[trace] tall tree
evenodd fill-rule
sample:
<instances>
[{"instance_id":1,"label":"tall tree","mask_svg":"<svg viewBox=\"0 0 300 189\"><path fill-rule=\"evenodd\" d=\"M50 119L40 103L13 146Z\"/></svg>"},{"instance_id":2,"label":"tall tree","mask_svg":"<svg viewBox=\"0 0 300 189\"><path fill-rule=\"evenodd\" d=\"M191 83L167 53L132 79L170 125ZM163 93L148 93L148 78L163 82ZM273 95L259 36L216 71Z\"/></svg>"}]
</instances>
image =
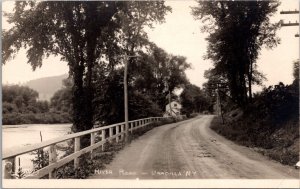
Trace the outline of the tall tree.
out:
<instances>
[{"instance_id":1,"label":"tall tree","mask_svg":"<svg viewBox=\"0 0 300 189\"><path fill-rule=\"evenodd\" d=\"M270 22L270 17L276 12L279 5L279 1L198 1L198 6L192 8L192 13L196 19L200 19L205 25L202 30L211 33L207 39L209 44L206 58L212 59L214 63L214 70L216 75L225 76L227 80L231 95L234 100L238 105L243 106L248 102L248 96L252 99L252 83L259 82L263 75L256 70L255 64L261 49L264 45L269 48L276 46L280 40L276 37L275 33L279 26L279 22L274 24Z\"/></svg>"},{"instance_id":2,"label":"tall tree","mask_svg":"<svg viewBox=\"0 0 300 189\"><path fill-rule=\"evenodd\" d=\"M120 79L125 79L120 76L120 65L124 64L126 60L125 56L138 55L142 48L146 46L149 43L145 27L152 28L154 23L162 23L167 12L171 11L170 7L164 5L164 1L145 1L141 2L137 1L126 1L124 8L119 11L117 15L120 19L118 23L120 27L114 33L115 37L110 39L108 44L108 48L105 49L108 62L107 66L100 65L95 67L97 75L95 77L96 90L95 109L97 109L97 116L96 120L103 119L110 123L115 121L120 120L118 116L114 119L104 118L103 115L109 115L124 110L119 102L122 96L124 89L122 86L117 85ZM135 66L141 60L138 58L129 58L128 62L129 82L129 88L134 76ZM112 89L115 89L115 94L121 97L117 99L111 98L112 107L106 109L102 107L105 103L105 95L113 95ZM130 112L133 108L130 103L133 99L129 95L129 110ZM120 110L116 111L114 107L116 104ZM151 81L146 82L151 84ZM148 61L146 64L150 64Z\"/></svg>"},{"instance_id":3,"label":"tall tree","mask_svg":"<svg viewBox=\"0 0 300 189\"><path fill-rule=\"evenodd\" d=\"M123 43L121 38L122 34L122 23L124 19L123 15L130 15L134 16L135 5L140 4L144 5L138 9L138 13L143 13L147 24L156 20L163 19L167 9L162 2L154 2L150 1L145 4L136 2L112 1L64 1L66 2L46 1L39 2L31 1L23 1L15 3L14 13L5 15L8 17L8 22L15 25L9 30L4 32L2 38L3 44L3 63L5 63L17 53L23 47L27 49L28 64L31 64L34 70L42 65L43 58L53 55L59 55L63 61L67 61L69 66L70 74L73 79L73 120L74 122L72 130L78 132L92 128L94 115L92 102L94 97L94 92L93 83L95 66L108 63L102 59L107 59L112 66L117 65L114 50ZM145 5L158 5L149 7ZM83 141L83 144L88 143Z\"/></svg>"},{"instance_id":4,"label":"tall tree","mask_svg":"<svg viewBox=\"0 0 300 189\"><path fill-rule=\"evenodd\" d=\"M163 111L166 104L166 97L170 90L170 94L177 88L184 86L188 81L186 76L185 71L191 67L189 63L187 62L185 57L172 55L166 52L151 42L147 47L147 52L139 52L140 57L137 61L130 65L130 70L133 70L130 81L134 88L143 94L151 96L153 101L159 105Z\"/></svg>"},{"instance_id":5,"label":"tall tree","mask_svg":"<svg viewBox=\"0 0 300 189\"><path fill-rule=\"evenodd\" d=\"M93 115L92 106L93 93L92 80L92 71L95 64L101 58L100 54L103 47L103 42L105 39L101 37L103 28L108 27L112 27L111 24L114 20L114 16L118 11L119 7L125 3L108 1L104 2L98 1L64 1L66 2L46 1L39 2L31 1L17 1L15 5L14 13L8 15L8 22L15 25L9 30L3 32L3 63L5 63L18 51L23 47L27 49L28 62L34 70L38 67L41 67L43 59L51 55L60 55L61 59L68 62L70 73L73 77L74 81L73 90L73 118L74 122L72 130L75 132L91 129L93 125L92 120Z\"/></svg>"}]
</instances>

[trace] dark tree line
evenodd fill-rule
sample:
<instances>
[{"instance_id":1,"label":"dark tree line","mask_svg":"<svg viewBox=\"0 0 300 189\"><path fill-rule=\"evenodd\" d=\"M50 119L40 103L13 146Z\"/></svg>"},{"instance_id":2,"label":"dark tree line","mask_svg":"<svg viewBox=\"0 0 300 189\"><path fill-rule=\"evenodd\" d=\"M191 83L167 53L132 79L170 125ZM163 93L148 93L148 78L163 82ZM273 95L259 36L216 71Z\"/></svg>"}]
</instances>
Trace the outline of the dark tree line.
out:
<instances>
[{"instance_id":1,"label":"dark tree line","mask_svg":"<svg viewBox=\"0 0 300 189\"><path fill-rule=\"evenodd\" d=\"M54 123L70 123L70 116L67 112L61 111L57 111L56 106L55 106L47 101L42 101L38 100L38 96L39 96L38 92L25 86L13 85L4 85L2 88L2 123L11 125L16 124L26 124L47 123L45 124Z\"/></svg>"},{"instance_id":2,"label":"dark tree line","mask_svg":"<svg viewBox=\"0 0 300 189\"><path fill-rule=\"evenodd\" d=\"M48 112L49 110L49 105L47 101L38 101L37 99L39 94L35 91L34 90L27 87L22 87L17 85L7 86L4 85L2 88L2 100L3 104L2 105L4 114L9 113L17 112L20 113L41 113Z\"/></svg>"}]
</instances>

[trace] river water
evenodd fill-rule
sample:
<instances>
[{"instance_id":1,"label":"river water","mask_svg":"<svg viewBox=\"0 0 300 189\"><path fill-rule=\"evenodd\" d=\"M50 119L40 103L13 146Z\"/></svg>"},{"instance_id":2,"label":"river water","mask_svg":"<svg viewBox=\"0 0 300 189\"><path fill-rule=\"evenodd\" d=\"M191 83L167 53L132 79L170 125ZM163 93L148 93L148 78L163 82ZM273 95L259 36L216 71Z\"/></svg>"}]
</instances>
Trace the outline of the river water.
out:
<instances>
[{"instance_id":1,"label":"river water","mask_svg":"<svg viewBox=\"0 0 300 189\"><path fill-rule=\"evenodd\" d=\"M6 149L34 144L41 142L40 132L41 132L43 141L49 140L55 138L68 134L71 130L71 124L26 124L22 125L2 125L2 148L4 152ZM26 172L30 172L33 168L33 164L32 164L31 160L34 156L29 154L25 154L17 157L16 167L18 168L19 160L20 157L20 163L22 170Z\"/></svg>"}]
</instances>

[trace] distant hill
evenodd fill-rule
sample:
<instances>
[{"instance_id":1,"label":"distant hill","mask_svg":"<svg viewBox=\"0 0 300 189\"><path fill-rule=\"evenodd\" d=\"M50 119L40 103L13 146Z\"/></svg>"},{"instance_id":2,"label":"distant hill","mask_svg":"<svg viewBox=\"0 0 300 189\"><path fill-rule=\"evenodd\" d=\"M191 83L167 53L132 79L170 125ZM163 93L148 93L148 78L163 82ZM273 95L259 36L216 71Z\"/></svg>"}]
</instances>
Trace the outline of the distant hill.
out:
<instances>
[{"instance_id":1,"label":"distant hill","mask_svg":"<svg viewBox=\"0 0 300 189\"><path fill-rule=\"evenodd\" d=\"M66 74L62 75L49 77L46 77L28 81L28 82L24 84L24 85L29 87L35 90L39 93L39 99L42 100L46 100L50 101L51 98L57 90L61 89L63 85L61 82L69 76Z\"/></svg>"}]
</instances>

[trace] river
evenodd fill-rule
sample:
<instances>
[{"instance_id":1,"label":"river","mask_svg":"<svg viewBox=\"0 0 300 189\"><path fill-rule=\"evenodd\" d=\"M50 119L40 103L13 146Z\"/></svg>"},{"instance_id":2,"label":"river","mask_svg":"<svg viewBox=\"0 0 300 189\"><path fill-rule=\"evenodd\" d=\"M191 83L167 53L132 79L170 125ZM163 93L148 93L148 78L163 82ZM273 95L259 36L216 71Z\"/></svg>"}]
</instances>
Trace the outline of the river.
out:
<instances>
[{"instance_id":1,"label":"river","mask_svg":"<svg viewBox=\"0 0 300 189\"><path fill-rule=\"evenodd\" d=\"M2 148L3 150L16 147L25 146L41 142L40 132L41 132L43 141L49 140L61 136L68 134L71 130L71 124L26 124L22 125L2 125ZM26 154L24 155L18 156L17 161L17 169L18 167L18 161L20 156L20 164L23 171L28 172L32 171L33 165L31 161L34 155Z\"/></svg>"}]
</instances>

